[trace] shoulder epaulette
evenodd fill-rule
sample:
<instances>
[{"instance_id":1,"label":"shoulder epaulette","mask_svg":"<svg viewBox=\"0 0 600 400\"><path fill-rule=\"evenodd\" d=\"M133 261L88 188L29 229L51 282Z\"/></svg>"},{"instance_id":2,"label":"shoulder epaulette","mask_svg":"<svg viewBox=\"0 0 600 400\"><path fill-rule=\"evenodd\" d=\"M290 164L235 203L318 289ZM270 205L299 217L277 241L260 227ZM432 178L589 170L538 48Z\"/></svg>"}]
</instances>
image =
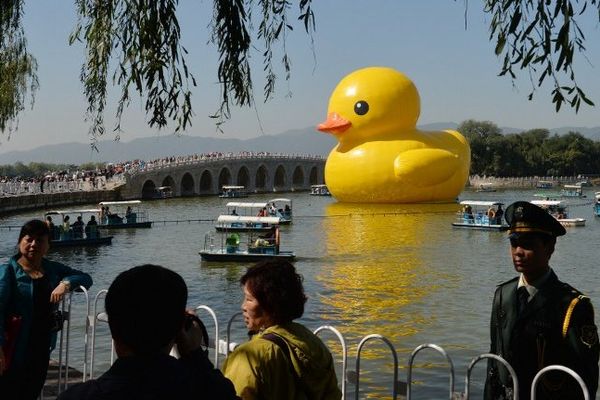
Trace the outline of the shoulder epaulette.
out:
<instances>
[{"instance_id":1,"label":"shoulder epaulette","mask_svg":"<svg viewBox=\"0 0 600 400\"><path fill-rule=\"evenodd\" d=\"M563 323L562 332L562 337L565 338L567 334L570 323L571 317L576 305L581 301L586 299L588 300L590 299L586 296L580 294L572 299L567 309Z\"/></svg>"}]
</instances>

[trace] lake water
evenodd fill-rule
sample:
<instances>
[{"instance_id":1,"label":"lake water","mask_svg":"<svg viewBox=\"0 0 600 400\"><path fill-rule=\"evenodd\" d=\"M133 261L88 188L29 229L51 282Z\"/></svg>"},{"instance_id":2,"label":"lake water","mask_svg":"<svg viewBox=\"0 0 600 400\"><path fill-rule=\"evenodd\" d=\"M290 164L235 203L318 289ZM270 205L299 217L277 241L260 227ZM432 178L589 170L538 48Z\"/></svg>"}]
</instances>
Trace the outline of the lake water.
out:
<instances>
[{"instance_id":1,"label":"lake water","mask_svg":"<svg viewBox=\"0 0 600 400\"><path fill-rule=\"evenodd\" d=\"M415 347L424 343L434 343L443 347L453 360L456 371L456 391L463 391L466 370L471 358L488 350L491 301L495 286L515 275L510 258L506 233L464 230L451 227L460 206L456 204L413 205L358 205L337 203L333 198L309 196L306 192L285 195L293 200L294 224L282 227L281 250L294 250L298 258L295 265L304 278L305 289L309 298L302 322L312 329L325 324L334 326L344 335L349 346L349 368L353 369L357 345L362 337L371 333L380 333L391 341L397 350L400 364L399 379L405 382L408 358ZM214 218L224 211L226 200L215 197L197 197L153 201L146 204L153 221L196 221L190 222L158 222L150 229L115 231L112 245L97 248L51 251L50 258L90 273L94 280L91 295L107 287L118 273L135 265L151 263L167 266L181 274L187 282L190 293L189 306L207 304L218 313L222 338L228 319L238 311L242 296L238 281L247 266L243 264L219 264L202 262L198 253L202 248L205 233L213 230ZM600 231L600 218L594 218L590 199L570 200L570 216L587 218L587 226L580 228L568 228L568 235L559 239L551 263L560 278L590 296L595 304L600 308L600 275L596 272ZM378 342L369 342L363 351L361 366L361 398L390 398L392 359L386 347ZM448 371L443 359L431 350L425 350L417 356L413 373L413 395L415 399L448 398ZM516 200L531 200L535 191L501 191L496 193L463 192L461 199L499 200L508 204ZM81 360L83 341L80 334L83 318L82 295L76 295L75 302L72 360L77 368ZM18 230L1 229L0 234L0 261L4 262L14 253ZM96 365L96 375L108 366L109 346L107 330L104 326L99 333L100 353ZM0 219L1 226L18 225L42 213L25 213ZM474 372L473 398L479 398L486 365L482 361ZM244 341L244 330L240 321L234 327L234 341ZM255 195L247 201L267 200L275 196ZM335 354L339 356L339 345L327 340ZM212 335L208 316L201 314ZM588 190L587 197L593 197L593 190Z\"/></svg>"}]
</instances>

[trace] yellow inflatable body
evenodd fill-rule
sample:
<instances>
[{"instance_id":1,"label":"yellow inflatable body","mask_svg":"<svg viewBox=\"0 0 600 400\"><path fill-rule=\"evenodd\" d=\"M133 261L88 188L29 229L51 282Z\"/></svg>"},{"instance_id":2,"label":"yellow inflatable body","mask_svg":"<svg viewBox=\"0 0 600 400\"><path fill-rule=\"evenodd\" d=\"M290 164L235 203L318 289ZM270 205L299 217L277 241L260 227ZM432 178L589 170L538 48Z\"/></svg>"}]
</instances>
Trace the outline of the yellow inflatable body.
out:
<instances>
[{"instance_id":1,"label":"yellow inflatable body","mask_svg":"<svg viewBox=\"0 0 600 400\"><path fill-rule=\"evenodd\" d=\"M420 131L415 127L420 113L420 98L414 83L403 74L391 68L370 67L353 72L341 80L330 97L327 120L317 126L317 130L335 135L339 143L329 154L325 168L325 181L332 195L338 200L344 202L391 203L438 202L454 201L463 189L468 178L470 163L470 149L466 140L460 133L451 130L439 131Z\"/></svg>"}]
</instances>

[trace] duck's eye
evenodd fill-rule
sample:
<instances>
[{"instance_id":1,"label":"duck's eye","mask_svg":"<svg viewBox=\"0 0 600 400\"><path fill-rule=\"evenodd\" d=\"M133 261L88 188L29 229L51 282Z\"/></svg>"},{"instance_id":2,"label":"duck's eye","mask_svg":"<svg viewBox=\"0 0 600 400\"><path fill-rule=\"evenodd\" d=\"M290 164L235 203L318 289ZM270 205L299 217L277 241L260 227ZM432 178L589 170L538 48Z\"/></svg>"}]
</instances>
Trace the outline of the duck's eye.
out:
<instances>
[{"instance_id":1,"label":"duck's eye","mask_svg":"<svg viewBox=\"0 0 600 400\"><path fill-rule=\"evenodd\" d=\"M354 110L357 115L364 115L368 112L369 108L369 106L367 102L365 101L358 101L354 106Z\"/></svg>"}]
</instances>

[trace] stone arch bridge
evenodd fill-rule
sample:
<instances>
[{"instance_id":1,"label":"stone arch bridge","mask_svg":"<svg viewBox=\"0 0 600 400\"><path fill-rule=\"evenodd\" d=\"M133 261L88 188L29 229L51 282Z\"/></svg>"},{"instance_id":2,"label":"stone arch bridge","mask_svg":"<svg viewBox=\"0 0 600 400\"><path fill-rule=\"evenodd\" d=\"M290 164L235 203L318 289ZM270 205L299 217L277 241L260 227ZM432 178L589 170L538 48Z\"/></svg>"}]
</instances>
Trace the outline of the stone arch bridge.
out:
<instances>
[{"instance_id":1,"label":"stone arch bridge","mask_svg":"<svg viewBox=\"0 0 600 400\"><path fill-rule=\"evenodd\" d=\"M127 175L125 186L121 188L121 199L151 198L155 196L156 188L163 186L170 186L175 197L219 194L223 185L237 185L244 186L249 193L298 191L309 190L311 185L324 183L324 174L325 158L317 156L281 155L222 155L198 159L165 163L156 165L149 165L141 171L136 171Z\"/></svg>"}]
</instances>

